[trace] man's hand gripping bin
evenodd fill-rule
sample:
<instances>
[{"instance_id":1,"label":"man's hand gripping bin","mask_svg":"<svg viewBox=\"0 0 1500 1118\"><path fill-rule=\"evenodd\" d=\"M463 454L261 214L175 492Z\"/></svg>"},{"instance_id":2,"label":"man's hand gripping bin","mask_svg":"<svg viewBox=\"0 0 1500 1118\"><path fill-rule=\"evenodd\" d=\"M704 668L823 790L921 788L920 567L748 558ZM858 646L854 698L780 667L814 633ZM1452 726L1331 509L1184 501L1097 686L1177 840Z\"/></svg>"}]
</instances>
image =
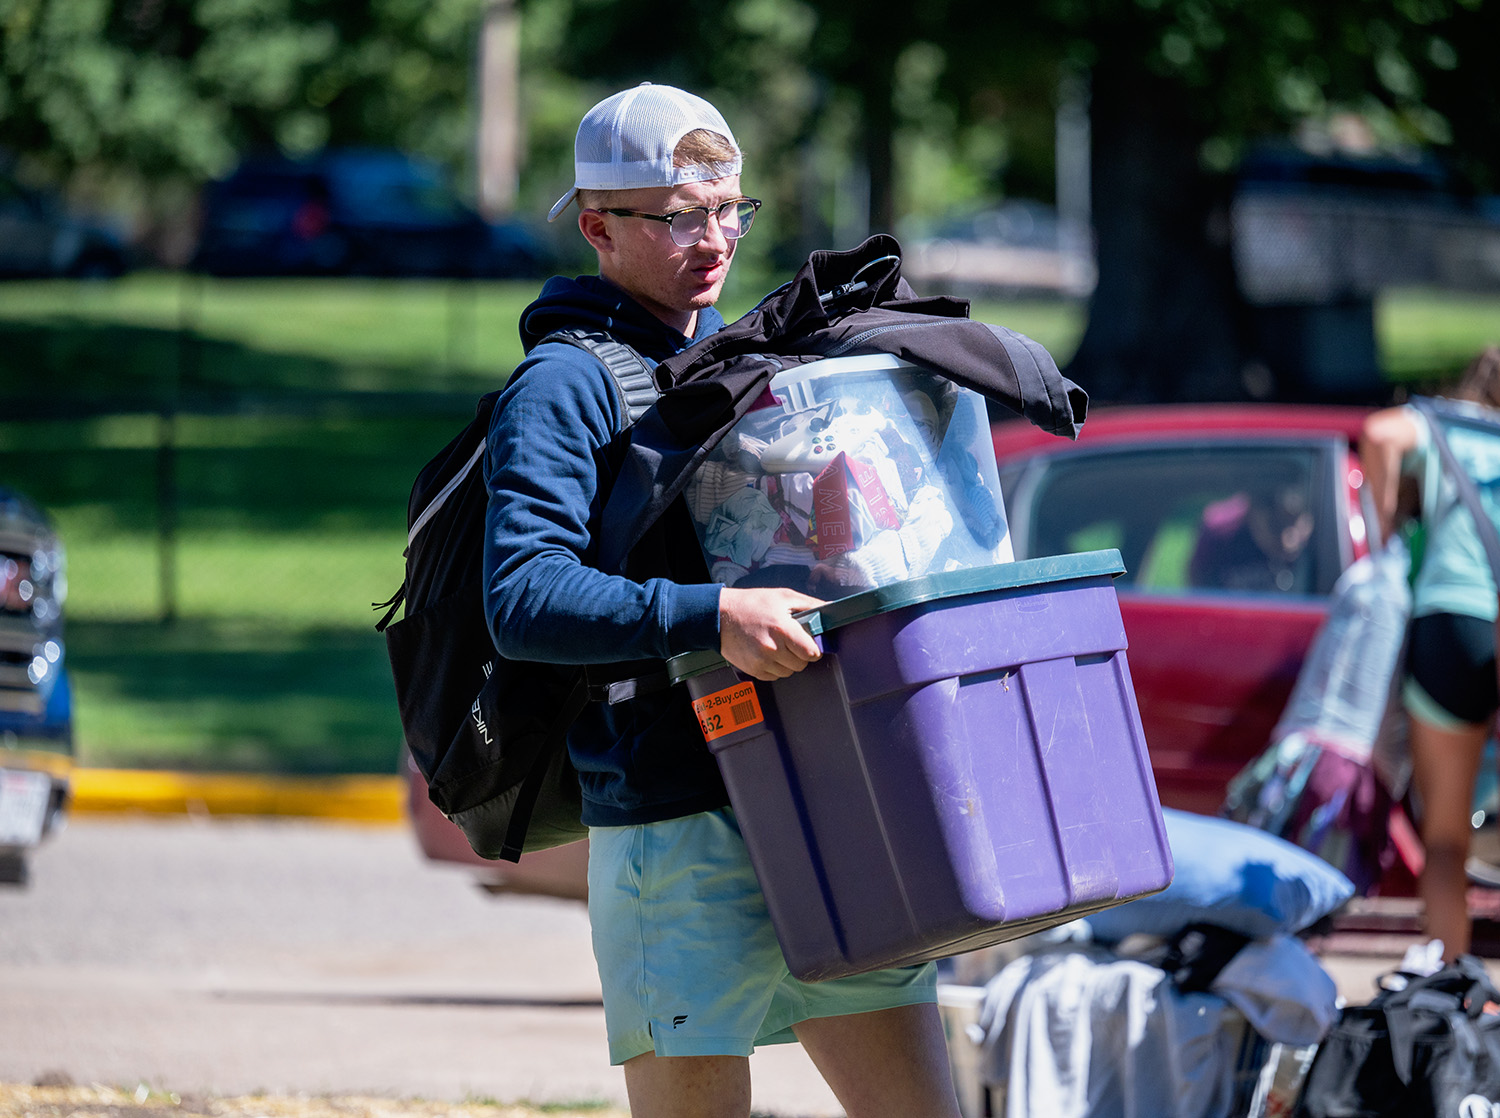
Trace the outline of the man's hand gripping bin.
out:
<instances>
[{"instance_id":1,"label":"man's hand gripping bin","mask_svg":"<svg viewBox=\"0 0 1500 1118\"><path fill-rule=\"evenodd\" d=\"M804 671L772 683L745 681L721 661L710 667L701 654L677 658L672 667L687 685L719 763L790 970L801 979L817 980L942 957L1028 934L1160 889L1172 880L1172 863L1125 656L1126 640L1111 579L1124 570L1117 551L1022 561L936 575L845 598L805 616L825 655Z\"/></svg>"}]
</instances>

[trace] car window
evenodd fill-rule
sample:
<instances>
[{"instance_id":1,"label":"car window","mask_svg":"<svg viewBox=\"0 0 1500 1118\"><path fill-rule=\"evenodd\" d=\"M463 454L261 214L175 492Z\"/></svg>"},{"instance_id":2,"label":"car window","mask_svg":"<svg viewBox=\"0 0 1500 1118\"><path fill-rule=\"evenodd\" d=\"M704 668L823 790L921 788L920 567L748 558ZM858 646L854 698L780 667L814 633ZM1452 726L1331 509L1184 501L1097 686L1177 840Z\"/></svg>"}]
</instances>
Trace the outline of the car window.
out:
<instances>
[{"instance_id":1,"label":"car window","mask_svg":"<svg viewBox=\"0 0 1500 1118\"><path fill-rule=\"evenodd\" d=\"M1306 595L1327 593L1339 571L1334 503L1324 456L1315 446L1218 446L1150 449L1059 456L1013 485L1022 508L1010 507L1011 518L1026 517L1023 545L1028 556L1117 548L1127 569L1119 584L1147 592L1201 591Z\"/></svg>"},{"instance_id":2,"label":"car window","mask_svg":"<svg viewBox=\"0 0 1500 1118\"><path fill-rule=\"evenodd\" d=\"M316 191L320 184L315 176L303 172L272 170L242 170L215 188L215 196L223 198L280 198L301 199Z\"/></svg>"}]
</instances>

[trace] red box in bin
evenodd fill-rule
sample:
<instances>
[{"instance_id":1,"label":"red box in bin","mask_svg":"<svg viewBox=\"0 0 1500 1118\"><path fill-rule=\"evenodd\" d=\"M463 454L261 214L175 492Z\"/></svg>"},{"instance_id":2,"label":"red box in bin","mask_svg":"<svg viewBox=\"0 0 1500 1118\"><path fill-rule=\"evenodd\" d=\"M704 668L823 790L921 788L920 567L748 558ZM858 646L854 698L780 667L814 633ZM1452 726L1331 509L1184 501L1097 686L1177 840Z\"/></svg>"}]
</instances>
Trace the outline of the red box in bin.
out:
<instances>
[{"instance_id":1,"label":"red box in bin","mask_svg":"<svg viewBox=\"0 0 1500 1118\"><path fill-rule=\"evenodd\" d=\"M863 546L876 529L897 529L901 523L889 496L873 466L840 452L814 481L813 496L817 538L815 553L819 559L828 559Z\"/></svg>"}]
</instances>

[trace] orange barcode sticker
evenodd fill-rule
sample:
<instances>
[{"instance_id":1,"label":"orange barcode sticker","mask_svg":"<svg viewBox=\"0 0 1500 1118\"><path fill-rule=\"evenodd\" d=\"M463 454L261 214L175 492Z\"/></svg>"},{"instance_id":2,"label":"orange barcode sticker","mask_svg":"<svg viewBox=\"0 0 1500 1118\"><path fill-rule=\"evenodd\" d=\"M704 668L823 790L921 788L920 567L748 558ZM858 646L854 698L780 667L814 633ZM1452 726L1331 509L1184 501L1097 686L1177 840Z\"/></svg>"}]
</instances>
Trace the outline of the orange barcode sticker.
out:
<instances>
[{"instance_id":1,"label":"orange barcode sticker","mask_svg":"<svg viewBox=\"0 0 1500 1118\"><path fill-rule=\"evenodd\" d=\"M753 682L745 681L694 700L692 705L706 740L711 741L730 733L763 722L763 716Z\"/></svg>"}]
</instances>

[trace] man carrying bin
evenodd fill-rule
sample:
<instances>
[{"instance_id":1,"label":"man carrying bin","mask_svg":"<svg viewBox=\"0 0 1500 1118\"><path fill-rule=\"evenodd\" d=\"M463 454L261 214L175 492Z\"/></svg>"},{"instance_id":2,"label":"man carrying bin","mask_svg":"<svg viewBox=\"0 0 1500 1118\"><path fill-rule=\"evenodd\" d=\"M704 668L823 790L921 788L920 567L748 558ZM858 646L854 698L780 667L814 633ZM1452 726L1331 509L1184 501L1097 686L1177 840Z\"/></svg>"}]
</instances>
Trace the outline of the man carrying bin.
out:
<instances>
[{"instance_id":1,"label":"man carrying bin","mask_svg":"<svg viewBox=\"0 0 1500 1118\"><path fill-rule=\"evenodd\" d=\"M579 230L598 255L598 276L550 279L520 320L526 355L497 406L488 446L484 607L496 645L506 658L576 664L667 658L690 651L715 650L743 673L765 681L786 678L820 654L793 614L821 603L787 588L723 588L709 581L691 529L677 533L665 522L660 538L683 546L654 548L629 579L597 569L602 509L615 481L613 449L627 422L603 364L580 346L540 339L562 327L599 329L656 363L724 325L715 308L738 242L761 204L740 194L741 153L724 118L706 101L673 87L645 84L601 101L585 115L576 136L574 186L552 207L551 221L577 200ZM636 1117L749 1115L749 1054L758 1043L801 1042L851 1118L958 1118L929 964L807 984L789 975L717 767L681 687L587 708L568 734L568 749L583 786L583 820L590 828L589 910L603 991L611 1062L623 1065L632 1112Z\"/></svg>"}]
</instances>

